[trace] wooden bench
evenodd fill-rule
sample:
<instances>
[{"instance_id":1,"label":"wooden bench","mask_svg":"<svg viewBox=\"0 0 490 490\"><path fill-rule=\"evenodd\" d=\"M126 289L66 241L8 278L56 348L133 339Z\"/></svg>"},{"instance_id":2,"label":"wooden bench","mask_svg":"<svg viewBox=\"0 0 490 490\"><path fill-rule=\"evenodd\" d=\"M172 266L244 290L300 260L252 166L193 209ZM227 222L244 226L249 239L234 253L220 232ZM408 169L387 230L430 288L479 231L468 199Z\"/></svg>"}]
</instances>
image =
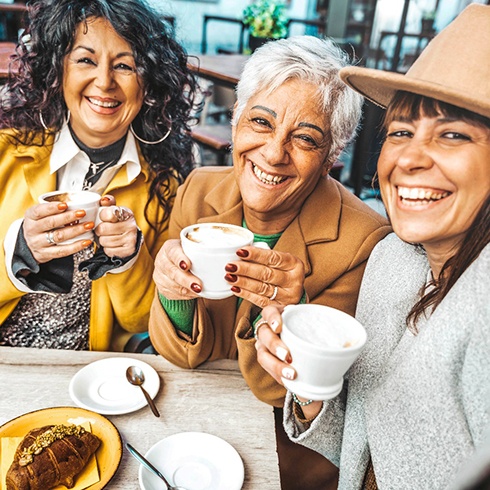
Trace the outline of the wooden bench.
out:
<instances>
[{"instance_id":1,"label":"wooden bench","mask_svg":"<svg viewBox=\"0 0 490 490\"><path fill-rule=\"evenodd\" d=\"M201 148L205 148L210 150L216 154L217 164L222 166L228 164L227 160L230 154L231 144L231 135L232 131L230 122L223 124L199 124L193 127L191 131L191 137Z\"/></svg>"}]
</instances>

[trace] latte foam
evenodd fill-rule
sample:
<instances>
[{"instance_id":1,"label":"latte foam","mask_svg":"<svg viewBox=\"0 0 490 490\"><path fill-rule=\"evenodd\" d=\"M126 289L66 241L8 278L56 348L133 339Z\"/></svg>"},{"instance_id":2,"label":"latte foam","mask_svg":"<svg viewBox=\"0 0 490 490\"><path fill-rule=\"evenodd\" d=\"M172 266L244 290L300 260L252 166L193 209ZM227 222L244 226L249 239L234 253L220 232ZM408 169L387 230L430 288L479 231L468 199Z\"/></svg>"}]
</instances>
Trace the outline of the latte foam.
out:
<instances>
[{"instance_id":1,"label":"latte foam","mask_svg":"<svg viewBox=\"0 0 490 490\"><path fill-rule=\"evenodd\" d=\"M311 343L330 348L345 348L353 346L356 342L352 337L344 326L339 326L334 324L318 312L311 311L308 316L296 316L288 321L288 327L291 332L297 336Z\"/></svg>"},{"instance_id":2,"label":"latte foam","mask_svg":"<svg viewBox=\"0 0 490 490\"><path fill-rule=\"evenodd\" d=\"M197 226L191 230L186 234L186 238L191 241L196 243L200 243L206 246L235 246L239 247L243 244L245 236L237 230L223 226L214 225L212 226Z\"/></svg>"}]
</instances>

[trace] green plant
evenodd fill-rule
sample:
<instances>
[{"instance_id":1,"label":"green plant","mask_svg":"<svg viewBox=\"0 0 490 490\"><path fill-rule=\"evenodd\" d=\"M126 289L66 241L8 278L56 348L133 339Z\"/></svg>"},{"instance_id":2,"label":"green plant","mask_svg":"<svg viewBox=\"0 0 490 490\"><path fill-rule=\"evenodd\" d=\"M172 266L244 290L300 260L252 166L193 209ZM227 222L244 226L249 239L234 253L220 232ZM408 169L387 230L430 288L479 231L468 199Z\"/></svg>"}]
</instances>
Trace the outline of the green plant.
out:
<instances>
[{"instance_id":1,"label":"green plant","mask_svg":"<svg viewBox=\"0 0 490 490\"><path fill-rule=\"evenodd\" d=\"M243 12L243 21L245 25L249 26L250 34L256 37L277 39L285 37L287 33L288 18L285 12L286 6L281 2L274 0L258 0L245 8Z\"/></svg>"},{"instance_id":2,"label":"green plant","mask_svg":"<svg viewBox=\"0 0 490 490\"><path fill-rule=\"evenodd\" d=\"M421 18L424 20L435 20L436 16L436 11L434 10L423 10L422 13Z\"/></svg>"}]
</instances>

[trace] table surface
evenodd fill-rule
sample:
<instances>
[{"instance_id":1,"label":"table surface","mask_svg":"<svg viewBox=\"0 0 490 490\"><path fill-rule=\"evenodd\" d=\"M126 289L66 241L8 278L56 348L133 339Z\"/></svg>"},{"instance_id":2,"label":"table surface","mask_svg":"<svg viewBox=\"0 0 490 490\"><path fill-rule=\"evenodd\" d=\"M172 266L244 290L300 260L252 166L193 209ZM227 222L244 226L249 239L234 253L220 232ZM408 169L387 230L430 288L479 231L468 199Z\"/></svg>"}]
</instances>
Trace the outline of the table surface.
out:
<instances>
[{"instance_id":1,"label":"table surface","mask_svg":"<svg viewBox=\"0 0 490 490\"><path fill-rule=\"evenodd\" d=\"M271 407L257 400L247 386L240 373L236 361L226 360L210 362L195 370L187 370L176 367L160 356L137 354L0 347L0 424L26 413L40 409L59 406L76 406L69 396L68 385L74 374L84 366L94 361L110 357L131 357L148 363L158 372L161 383L160 390L154 399L162 417L156 418L147 406L130 414L107 416L118 429L123 440L131 443L143 453L161 439L176 433L193 431L210 433L224 439L236 449L242 458L245 469L245 479L243 489L280 489L275 437L273 411ZM138 489L138 462L124 449L120 467L108 486L113 490Z\"/></svg>"},{"instance_id":2,"label":"table surface","mask_svg":"<svg viewBox=\"0 0 490 490\"><path fill-rule=\"evenodd\" d=\"M19 3L12 3L10 4L0 3L0 13L3 12L17 12L22 13L26 11L27 11L27 7L25 4Z\"/></svg>"},{"instance_id":3,"label":"table surface","mask_svg":"<svg viewBox=\"0 0 490 490\"><path fill-rule=\"evenodd\" d=\"M234 88L240 78L244 64L249 57L249 55L234 54L228 55L223 54L219 55L202 55L189 56L188 63L189 68L201 77L205 78L217 83Z\"/></svg>"},{"instance_id":4,"label":"table surface","mask_svg":"<svg viewBox=\"0 0 490 490\"><path fill-rule=\"evenodd\" d=\"M11 42L0 42L0 79L7 78L10 60L10 56L15 53L15 43Z\"/></svg>"}]
</instances>

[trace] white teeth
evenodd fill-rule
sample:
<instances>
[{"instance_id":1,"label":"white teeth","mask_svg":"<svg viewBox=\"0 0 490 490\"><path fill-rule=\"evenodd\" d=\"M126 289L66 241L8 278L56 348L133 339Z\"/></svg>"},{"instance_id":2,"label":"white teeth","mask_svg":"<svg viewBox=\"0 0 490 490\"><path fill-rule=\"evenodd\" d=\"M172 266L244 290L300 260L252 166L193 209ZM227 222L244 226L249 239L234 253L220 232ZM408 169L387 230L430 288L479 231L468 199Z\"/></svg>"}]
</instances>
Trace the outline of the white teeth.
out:
<instances>
[{"instance_id":1,"label":"white teeth","mask_svg":"<svg viewBox=\"0 0 490 490\"><path fill-rule=\"evenodd\" d=\"M282 182L287 178L285 177L277 176L273 176L269 174L267 174L259 169L255 165L251 165L253 166L253 170L255 174L263 183L271 185L276 185Z\"/></svg>"},{"instance_id":2,"label":"white teeth","mask_svg":"<svg viewBox=\"0 0 490 490\"><path fill-rule=\"evenodd\" d=\"M88 98L89 101L93 104L101 107L108 108L112 108L116 107L121 103L117 101L110 102L106 102L91 98Z\"/></svg>"},{"instance_id":3,"label":"white teeth","mask_svg":"<svg viewBox=\"0 0 490 490\"><path fill-rule=\"evenodd\" d=\"M398 195L405 203L416 204L415 200L416 201L436 201L446 197L451 193L447 191L443 192L435 192L423 189L424 188L414 188L398 187ZM411 200L411 202L406 200Z\"/></svg>"}]
</instances>

